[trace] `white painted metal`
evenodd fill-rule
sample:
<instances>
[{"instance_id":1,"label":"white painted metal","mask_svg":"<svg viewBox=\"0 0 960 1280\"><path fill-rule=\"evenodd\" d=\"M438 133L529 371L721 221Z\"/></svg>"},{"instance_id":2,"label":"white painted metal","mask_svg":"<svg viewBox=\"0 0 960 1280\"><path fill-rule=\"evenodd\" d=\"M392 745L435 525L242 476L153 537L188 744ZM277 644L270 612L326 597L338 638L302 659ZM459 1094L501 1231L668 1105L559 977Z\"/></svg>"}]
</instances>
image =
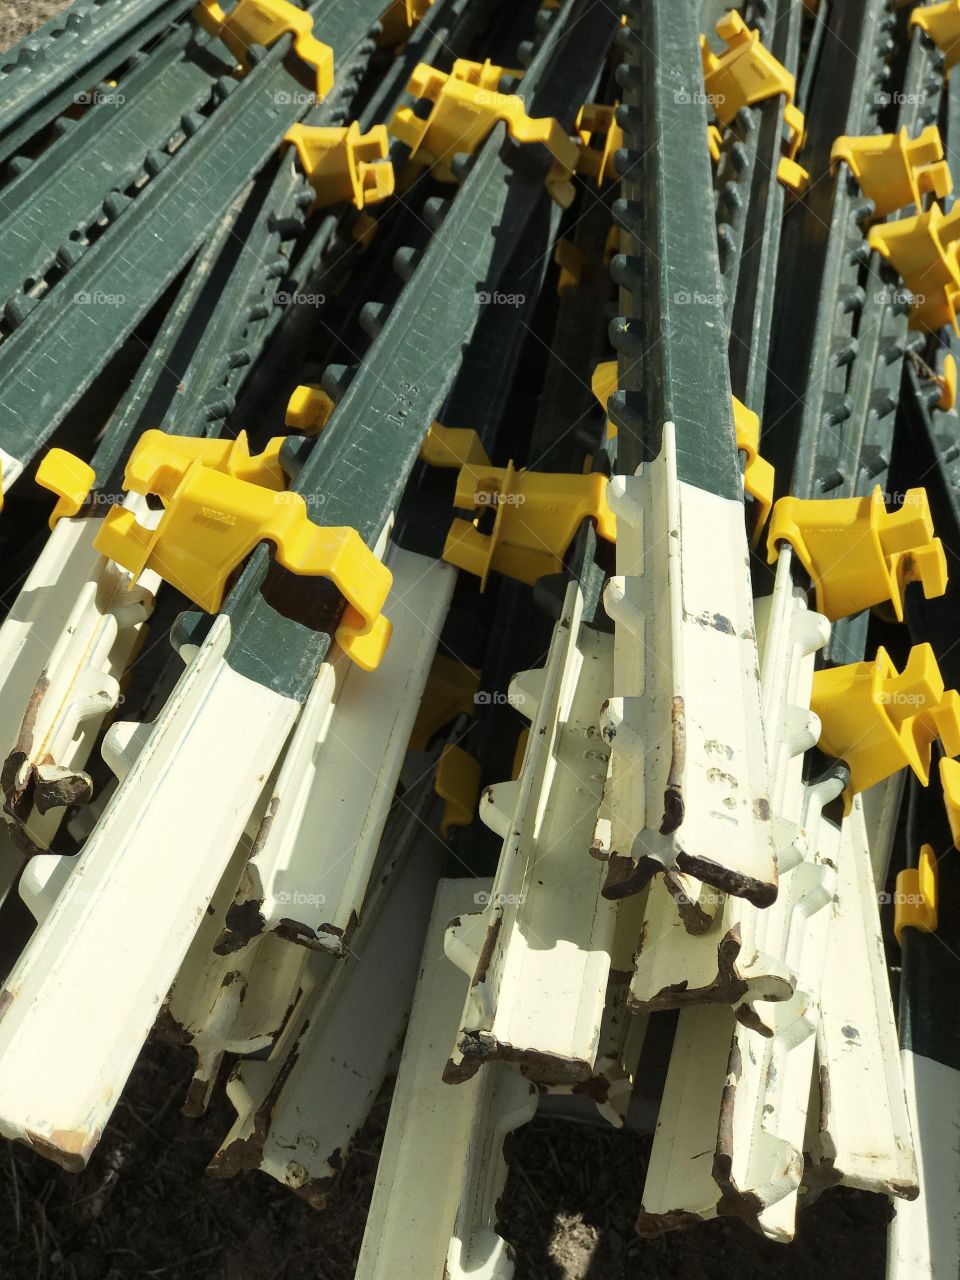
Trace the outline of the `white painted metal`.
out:
<instances>
[{"instance_id":1,"label":"white painted metal","mask_svg":"<svg viewBox=\"0 0 960 1280\"><path fill-rule=\"evenodd\" d=\"M808 1142L805 1181L815 1188L836 1182L885 1194L912 1197L917 1194L917 1170L904 1087L863 804L858 795L843 826L837 893L832 907L817 1038L819 1118L813 1143Z\"/></svg>"},{"instance_id":2,"label":"white painted metal","mask_svg":"<svg viewBox=\"0 0 960 1280\"><path fill-rule=\"evenodd\" d=\"M16 783L25 787L35 769L82 772L106 715L118 704L121 679L141 641L144 623L151 613L159 578L151 572L145 573L134 588L129 573L95 552L92 545L102 521L63 519L54 528L0 631L0 748L5 756L18 749ZM33 808L26 821L26 833L37 846L47 848L63 817L63 807L55 807L42 814Z\"/></svg>"},{"instance_id":3,"label":"white painted metal","mask_svg":"<svg viewBox=\"0 0 960 1280\"><path fill-rule=\"evenodd\" d=\"M960 1071L956 1067L905 1049L901 1059L912 1131L918 1136L917 1151L920 1194L914 1201L894 1200L894 1215L889 1227L886 1280L955 1280L960 1272L960 1111Z\"/></svg>"},{"instance_id":4,"label":"white painted metal","mask_svg":"<svg viewBox=\"0 0 960 1280\"><path fill-rule=\"evenodd\" d=\"M588 1079L571 1084L549 1084L550 1110L563 1113L563 1106L555 1101L560 1095L577 1096L590 1099L604 1120L618 1128L624 1126L633 1093L637 1070L648 1026L648 1018L627 1012L627 999L634 955L644 922L644 894L628 896L618 902L609 977L595 1063Z\"/></svg>"},{"instance_id":5,"label":"white painted metal","mask_svg":"<svg viewBox=\"0 0 960 1280\"><path fill-rule=\"evenodd\" d=\"M507 1174L502 1147L506 1135L534 1116L538 1092L528 1081L502 1063L490 1063L481 1073L453 1088L441 1081L451 1028L461 1012L468 980L444 955L444 933L451 916L461 916L482 930L482 917L467 913L478 895L492 891L490 879L441 880L421 964L421 968L355 1280L510 1280L514 1270L507 1245L496 1232L497 1204Z\"/></svg>"},{"instance_id":6,"label":"white painted metal","mask_svg":"<svg viewBox=\"0 0 960 1280\"><path fill-rule=\"evenodd\" d=\"M24 468L24 463L0 447L0 479L3 494L7 493L22 473Z\"/></svg>"},{"instance_id":7,"label":"white painted metal","mask_svg":"<svg viewBox=\"0 0 960 1280\"><path fill-rule=\"evenodd\" d=\"M806 836L817 849L815 860L795 868L790 885L790 901L783 912L783 955L794 965L797 987L789 1000L755 1004L763 1013L762 1031L737 1021L733 1009L711 1005L691 1007L681 1012L644 1193L641 1230L657 1232L715 1214L720 1197L739 1215L754 1217L760 1230L772 1239L790 1240L794 1232L797 1196L803 1169L803 1151L830 912L813 909L832 897L840 846L840 829L822 816L814 823L808 815ZM819 800L836 789L832 780L809 792Z\"/></svg>"},{"instance_id":8,"label":"white painted metal","mask_svg":"<svg viewBox=\"0 0 960 1280\"><path fill-rule=\"evenodd\" d=\"M168 1034L193 1048L198 1060L185 1107L189 1114L199 1114L205 1110L225 1052L251 1054L270 1050L299 994L306 957L304 950L268 932L237 952L219 954L214 948L223 928L225 913L233 899L239 877L251 851L251 845L272 788L267 787L222 878L172 985L162 1016Z\"/></svg>"},{"instance_id":9,"label":"white painted metal","mask_svg":"<svg viewBox=\"0 0 960 1280\"><path fill-rule=\"evenodd\" d=\"M577 584L570 584L544 668L515 675L510 687L510 702L532 722L519 779L489 787L480 800L480 817L504 840L490 900L482 906L483 929L466 916L448 934L448 955L472 978L447 1073L452 1081L468 1076L490 1057L522 1062L527 1073L549 1082L588 1078L596 1059L616 916L615 905L600 896L604 867L588 855L609 755L599 728L601 706L612 679L611 639L581 624L583 601Z\"/></svg>"},{"instance_id":10,"label":"white painted metal","mask_svg":"<svg viewBox=\"0 0 960 1280\"><path fill-rule=\"evenodd\" d=\"M678 870L764 904L776 891L777 875L771 828L757 654L742 504L678 482L674 424L664 424L661 454L632 476L613 476L607 492L618 521L617 575L608 582L604 600L616 627L614 696L608 706L608 730L612 743L610 797L597 830L596 851L610 860L608 892L629 891L651 863Z\"/></svg>"},{"instance_id":11,"label":"white painted metal","mask_svg":"<svg viewBox=\"0 0 960 1280\"><path fill-rule=\"evenodd\" d=\"M379 879L348 954L338 962L323 952L309 952L302 994L268 1060L241 1060L228 1081L227 1093L237 1110L237 1119L211 1163L211 1172L225 1176L246 1168L260 1168L319 1207L368 1114L402 1036L416 981L433 896L444 852L430 832L422 828L420 840L398 867Z\"/></svg>"},{"instance_id":12,"label":"white painted metal","mask_svg":"<svg viewBox=\"0 0 960 1280\"><path fill-rule=\"evenodd\" d=\"M372 867L396 791L397 782L455 582L455 569L441 562L393 546L386 561L394 577L385 611L394 625L390 645L377 670L365 673L339 652L323 669L291 739L255 849L240 885L235 906L250 921L250 904L259 912L260 930L280 928L285 937L343 955L357 921Z\"/></svg>"},{"instance_id":13,"label":"white painted metal","mask_svg":"<svg viewBox=\"0 0 960 1280\"><path fill-rule=\"evenodd\" d=\"M630 1008L642 1012L708 1002L733 1003L751 1026L764 1016L756 1008L757 1001L786 1000L793 992L802 931L794 930L791 957L785 953L794 911L800 911L799 924L816 903L825 908L829 897L810 898L810 889L820 874L814 870L797 871L800 864L816 867L816 845L807 839L807 823L819 821L819 803L839 791L839 783L810 795L802 782L803 753L817 742L820 723L809 707L816 651L826 642L830 628L825 618L808 610L802 593L792 584L790 548L780 554L773 594L756 602L762 695L770 769L769 789L780 876L777 902L766 909L700 885L698 901L712 893L718 905L713 917L700 922L677 899L677 887L668 884L669 872L651 882L642 944L631 985Z\"/></svg>"},{"instance_id":14,"label":"white painted metal","mask_svg":"<svg viewBox=\"0 0 960 1280\"><path fill-rule=\"evenodd\" d=\"M297 715L298 704L238 674L223 660L231 628L222 615L177 685L140 754L108 804L63 888L0 991L0 1133L25 1140L72 1169L82 1167L92 1152Z\"/></svg>"},{"instance_id":15,"label":"white painted metal","mask_svg":"<svg viewBox=\"0 0 960 1280\"><path fill-rule=\"evenodd\" d=\"M863 792L862 799L865 824L868 832L875 885L879 891L886 885L905 783L909 771L904 768Z\"/></svg>"}]
</instances>

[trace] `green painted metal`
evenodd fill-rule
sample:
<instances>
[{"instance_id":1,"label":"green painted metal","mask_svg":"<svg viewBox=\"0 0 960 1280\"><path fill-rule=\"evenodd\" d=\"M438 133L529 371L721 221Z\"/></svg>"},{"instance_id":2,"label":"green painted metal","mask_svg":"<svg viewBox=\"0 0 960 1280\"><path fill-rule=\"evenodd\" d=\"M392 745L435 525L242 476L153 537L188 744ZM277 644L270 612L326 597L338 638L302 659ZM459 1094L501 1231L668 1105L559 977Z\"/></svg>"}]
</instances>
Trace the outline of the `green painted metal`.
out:
<instances>
[{"instance_id":1,"label":"green painted metal","mask_svg":"<svg viewBox=\"0 0 960 1280\"><path fill-rule=\"evenodd\" d=\"M181 0L76 0L39 29L0 56L0 163L16 153L29 139L73 103L76 93L88 91L156 38L192 7Z\"/></svg>"},{"instance_id":2,"label":"green painted metal","mask_svg":"<svg viewBox=\"0 0 960 1280\"><path fill-rule=\"evenodd\" d=\"M195 252L222 213L270 157L286 129L307 110L297 82L283 61L290 41L286 36L265 54L256 72L236 83L209 123L183 145L176 162L164 168L131 206L126 208L44 301L29 313L0 349L0 445L14 457L28 463L142 317ZM316 29L334 49L338 82L323 105L332 114L343 91L353 90L353 69L365 63L372 45L364 40L380 9L376 0L346 7L324 1L315 7Z\"/></svg>"},{"instance_id":3,"label":"green painted metal","mask_svg":"<svg viewBox=\"0 0 960 1280\"><path fill-rule=\"evenodd\" d=\"M725 307L730 331L729 354L732 393L762 418L771 339L781 232L787 192L777 178L777 168L782 149L784 97L780 94L740 113L727 131L718 167L718 238ZM796 74L800 51L800 36L804 8L802 0L757 0L745 17L748 26L757 29L763 42L791 73Z\"/></svg>"},{"instance_id":4,"label":"green painted metal","mask_svg":"<svg viewBox=\"0 0 960 1280\"><path fill-rule=\"evenodd\" d=\"M811 176L808 191L790 212L783 229L773 338L762 428L762 452L777 469L777 493L789 492L801 497L823 496L844 481L838 466L840 444L853 408L848 389L848 367L857 353L856 324L865 300L859 277L867 256L860 221L867 206L846 180L830 172L829 155L837 134L860 135L874 131L883 106L878 87L883 83L885 62L894 49L888 34L895 21L886 11L885 0L851 0L829 10L820 64L807 108L808 131L802 159Z\"/></svg>"},{"instance_id":5,"label":"green painted metal","mask_svg":"<svg viewBox=\"0 0 960 1280\"><path fill-rule=\"evenodd\" d=\"M706 140L707 121L699 46L699 5L692 0L646 0L628 6L632 25L620 33L625 60L617 76L624 92L620 112L626 146L620 164L623 198L614 205L615 216L628 235L627 252L614 258L612 275L621 288L621 320L614 322L612 337L619 352L619 390L610 398L609 411L618 428L619 466L628 473L659 453L663 423L676 423L679 480L727 498L738 498L741 486L733 423L719 264L711 195L712 178Z\"/></svg>"},{"instance_id":6,"label":"green painted metal","mask_svg":"<svg viewBox=\"0 0 960 1280\"><path fill-rule=\"evenodd\" d=\"M350 525L373 548L399 504L428 425L435 419L454 380L467 343L479 319L477 291L494 291L537 202L546 199L544 180L552 159L504 142L503 126L498 126L475 158L469 173L299 475L295 487L327 525ZM226 659L242 674L302 701L326 652L342 606L338 593L321 581L296 580L296 590L262 547L255 553L224 608L235 628ZM527 109L534 117L550 113L556 103L582 100L605 56L615 25L614 15L578 0L567 0L538 50L521 84Z\"/></svg>"}]
</instances>

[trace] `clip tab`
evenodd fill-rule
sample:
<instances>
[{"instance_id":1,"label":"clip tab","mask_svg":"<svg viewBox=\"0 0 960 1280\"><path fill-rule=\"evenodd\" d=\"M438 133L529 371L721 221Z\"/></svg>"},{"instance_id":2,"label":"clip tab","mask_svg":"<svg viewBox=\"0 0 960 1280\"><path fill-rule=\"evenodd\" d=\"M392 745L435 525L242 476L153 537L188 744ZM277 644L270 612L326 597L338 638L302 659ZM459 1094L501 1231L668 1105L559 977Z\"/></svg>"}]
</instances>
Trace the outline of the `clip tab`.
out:
<instances>
[{"instance_id":1,"label":"clip tab","mask_svg":"<svg viewBox=\"0 0 960 1280\"><path fill-rule=\"evenodd\" d=\"M946 557L940 539L933 537L933 524L926 492L921 488L908 490L900 510L887 512L879 485L868 498L802 500L790 497L781 498L775 505L768 535L768 562L774 563L781 540L790 543L813 582L816 593L816 609L832 622L890 600L898 621L903 621L903 594L907 582L920 581L927 599L945 594L947 579Z\"/></svg>"},{"instance_id":2,"label":"clip tab","mask_svg":"<svg viewBox=\"0 0 960 1280\"><path fill-rule=\"evenodd\" d=\"M960 297L960 268L956 242L960 237L960 204L945 216L939 205L933 205L927 212L875 226L869 231L868 244L890 262L914 297L911 306L909 326L914 329L936 330L948 324L960 335L956 317L957 302Z\"/></svg>"},{"instance_id":3,"label":"clip tab","mask_svg":"<svg viewBox=\"0 0 960 1280\"><path fill-rule=\"evenodd\" d=\"M318 435L326 425L334 410L335 406L333 399L320 386L300 384L289 397L285 413L285 424L310 436Z\"/></svg>"},{"instance_id":4,"label":"clip tab","mask_svg":"<svg viewBox=\"0 0 960 1280\"><path fill-rule=\"evenodd\" d=\"M896 877L893 930L897 943L901 944L902 931L906 928L914 928L922 932L931 933L936 931L938 923L937 905L938 883L937 861L932 847L927 843L920 848L917 868L903 868Z\"/></svg>"},{"instance_id":5,"label":"clip tab","mask_svg":"<svg viewBox=\"0 0 960 1280\"><path fill-rule=\"evenodd\" d=\"M562 237L557 241L554 251L553 260L559 269L556 291L558 297L562 297L567 290L578 287L582 278L584 263L583 253L573 241Z\"/></svg>"},{"instance_id":6,"label":"clip tab","mask_svg":"<svg viewBox=\"0 0 960 1280\"><path fill-rule=\"evenodd\" d=\"M418 24L433 5L434 0L393 0L381 19L381 32L378 43L381 47L405 42L413 28Z\"/></svg>"},{"instance_id":7,"label":"clip tab","mask_svg":"<svg viewBox=\"0 0 960 1280\"><path fill-rule=\"evenodd\" d=\"M60 519L76 516L96 481L95 471L83 460L60 448L50 448L40 463L35 474L36 483L57 495L58 500L49 518L49 527L52 531Z\"/></svg>"},{"instance_id":8,"label":"clip tab","mask_svg":"<svg viewBox=\"0 0 960 1280\"><path fill-rule=\"evenodd\" d=\"M513 74L496 65L457 60L449 76L421 62L415 69L406 88L410 95L433 103L427 118L420 118L411 106L398 108L390 124L390 131L411 149L411 159L428 163L434 176L444 182L456 182L450 164L456 154L476 152L498 122L504 122L511 137L520 143L543 143L558 162L546 180L552 196L565 206L573 200L574 190L568 179L577 166L580 147L554 118L531 119L518 95L497 92L502 74Z\"/></svg>"},{"instance_id":9,"label":"clip tab","mask_svg":"<svg viewBox=\"0 0 960 1280\"><path fill-rule=\"evenodd\" d=\"M960 0L944 0L944 3L916 7L909 18L909 24L919 26L944 55L944 70L948 71L960 61Z\"/></svg>"},{"instance_id":10,"label":"clip tab","mask_svg":"<svg viewBox=\"0 0 960 1280\"><path fill-rule=\"evenodd\" d=\"M594 103L584 103L575 120L575 129L582 145L577 164L578 171L596 179L597 185L601 186L608 181L617 181L621 177L615 166L615 153L624 147L623 131L616 119L617 102L610 106ZM603 143L599 150L591 145L595 137Z\"/></svg>"},{"instance_id":11,"label":"clip tab","mask_svg":"<svg viewBox=\"0 0 960 1280\"><path fill-rule=\"evenodd\" d=\"M275 491L286 490L288 478L280 463L279 455L286 437L272 437L259 455L251 455L246 431L240 431L235 440L188 437L168 434L158 429L148 429L140 437L130 456L126 469L137 468L139 458L155 449L163 449L167 456L175 455L187 462L198 461L205 467L247 482Z\"/></svg>"},{"instance_id":12,"label":"clip tab","mask_svg":"<svg viewBox=\"0 0 960 1280\"><path fill-rule=\"evenodd\" d=\"M451 826L469 826L477 813L481 774L480 762L461 747L448 743L442 748L435 776L435 793L445 802L440 822L440 835L446 837Z\"/></svg>"},{"instance_id":13,"label":"clip tab","mask_svg":"<svg viewBox=\"0 0 960 1280\"><path fill-rule=\"evenodd\" d=\"M489 458L477 432L469 428L449 428L434 422L429 428L420 449L419 458L429 465L444 468L459 468L466 465L489 466Z\"/></svg>"},{"instance_id":14,"label":"clip tab","mask_svg":"<svg viewBox=\"0 0 960 1280\"><path fill-rule=\"evenodd\" d=\"M844 161L856 179L862 191L874 204L876 218L884 218L895 211L912 206L921 213L923 197L927 193L941 199L952 191L952 180L938 127L930 124L912 141L905 125L898 133L858 137L842 136L836 139L831 150L831 168Z\"/></svg>"},{"instance_id":15,"label":"clip tab","mask_svg":"<svg viewBox=\"0 0 960 1280\"><path fill-rule=\"evenodd\" d=\"M945 756L940 759L940 769L939 773L947 819L955 847L960 848L960 761Z\"/></svg>"},{"instance_id":16,"label":"clip tab","mask_svg":"<svg viewBox=\"0 0 960 1280\"><path fill-rule=\"evenodd\" d=\"M135 579L148 566L207 612L218 612L231 574L261 540L274 542L279 563L295 574L329 577L348 602L335 637L348 656L365 670L375 670L390 640L391 624L380 612L389 592L393 576L351 527L325 528L310 522L302 495L286 492L280 493L215 470L156 439L138 446L125 471L125 486L136 493L159 495L166 510L153 530L138 523L133 512L118 506L110 508L93 546L128 570Z\"/></svg>"},{"instance_id":17,"label":"clip tab","mask_svg":"<svg viewBox=\"0 0 960 1280\"><path fill-rule=\"evenodd\" d=\"M756 522L751 537L751 546L756 546L773 504L775 474L773 466L759 455L760 417L736 398L732 396L737 448L745 454L745 464L743 482L745 492L753 498L757 506Z\"/></svg>"},{"instance_id":18,"label":"clip tab","mask_svg":"<svg viewBox=\"0 0 960 1280\"><path fill-rule=\"evenodd\" d=\"M606 413L609 396L618 389L618 360L611 360L596 364L591 380L591 391ZM618 430L616 426L608 416L606 420L606 440L612 440L617 436Z\"/></svg>"},{"instance_id":19,"label":"clip tab","mask_svg":"<svg viewBox=\"0 0 960 1280\"><path fill-rule=\"evenodd\" d=\"M584 519L593 519L599 536L611 542L616 540L616 521L606 501L607 478L601 474L577 475L515 471L511 462L504 468L469 465L462 468L458 477L454 506L462 509L483 511L492 507L496 511L491 533L480 533L480 516L473 521L454 519L444 547L442 559L481 578L481 592L485 589L491 569L532 586L541 576L562 571L567 550Z\"/></svg>"},{"instance_id":20,"label":"clip tab","mask_svg":"<svg viewBox=\"0 0 960 1280\"><path fill-rule=\"evenodd\" d=\"M904 671L899 674L883 647L879 648L875 660L816 671L813 680L811 708L821 721L820 748L828 755L846 762L852 774L845 794L848 806L851 797L908 765L924 785L928 784L932 742L940 737L948 755L960 754L960 695L954 690L946 691L931 645L923 644L912 647Z\"/></svg>"},{"instance_id":21,"label":"clip tab","mask_svg":"<svg viewBox=\"0 0 960 1280\"><path fill-rule=\"evenodd\" d=\"M437 653L434 658L411 735L409 744L411 749L421 751L428 749L432 740L439 731L449 725L461 715L472 717L480 700L477 696L481 671L442 653Z\"/></svg>"},{"instance_id":22,"label":"clip tab","mask_svg":"<svg viewBox=\"0 0 960 1280\"><path fill-rule=\"evenodd\" d=\"M296 147L301 166L315 192L314 209L350 201L358 210L392 196L394 189L394 175L392 163L385 159L389 150L387 130L383 125L374 126L365 134L360 133L359 125L355 120L347 127L312 127L299 123L292 126L283 139Z\"/></svg>"},{"instance_id":23,"label":"clip tab","mask_svg":"<svg viewBox=\"0 0 960 1280\"><path fill-rule=\"evenodd\" d=\"M284 34L293 34L295 53L316 70L316 96L321 99L332 89L334 81L334 50L313 36L313 16L286 0L239 0L228 14L216 0L201 0L193 11L193 18L203 30L222 41L237 60L239 74L249 69L248 52L251 45L271 46Z\"/></svg>"}]
</instances>

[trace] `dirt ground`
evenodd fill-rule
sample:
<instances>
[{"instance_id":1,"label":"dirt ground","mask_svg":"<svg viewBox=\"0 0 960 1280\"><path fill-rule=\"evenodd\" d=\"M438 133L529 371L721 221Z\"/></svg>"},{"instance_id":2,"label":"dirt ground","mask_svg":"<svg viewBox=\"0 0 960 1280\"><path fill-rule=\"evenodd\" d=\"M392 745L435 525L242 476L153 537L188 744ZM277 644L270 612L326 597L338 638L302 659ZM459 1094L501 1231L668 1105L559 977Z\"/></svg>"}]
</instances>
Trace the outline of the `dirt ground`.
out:
<instances>
[{"instance_id":1,"label":"dirt ground","mask_svg":"<svg viewBox=\"0 0 960 1280\"><path fill-rule=\"evenodd\" d=\"M228 1181L213 1180L203 1171L234 1117L221 1089L206 1117L188 1120L179 1113L191 1072L190 1054L154 1040L145 1047L112 1122L86 1172L68 1175L24 1148L0 1141L0 1275L6 1280L124 1280L144 1277L195 1280L351 1280L389 1106L389 1092L383 1092L325 1210L319 1212L262 1174L243 1175ZM727 1218L655 1240L639 1240L632 1231L650 1148L650 1137L557 1121L537 1120L514 1136L501 1230L516 1250L516 1280L664 1280L668 1277L750 1280L762 1276L785 1280L830 1270L843 1280L875 1280L883 1275L887 1205L881 1197L845 1190L829 1191L801 1218L797 1242L788 1247L771 1245ZM0 5L0 51L64 7L58 0L20 0ZM398 1275L396 1280L429 1280Z\"/></svg>"},{"instance_id":2,"label":"dirt ground","mask_svg":"<svg viewBox=\"0 0 960 1280\"><path fill-rule=\"evenodd\" d=\"M0 3L0 52L54 16L65 7L63 0L17 0L17 3Z\"/></svg>"}]
</instances>

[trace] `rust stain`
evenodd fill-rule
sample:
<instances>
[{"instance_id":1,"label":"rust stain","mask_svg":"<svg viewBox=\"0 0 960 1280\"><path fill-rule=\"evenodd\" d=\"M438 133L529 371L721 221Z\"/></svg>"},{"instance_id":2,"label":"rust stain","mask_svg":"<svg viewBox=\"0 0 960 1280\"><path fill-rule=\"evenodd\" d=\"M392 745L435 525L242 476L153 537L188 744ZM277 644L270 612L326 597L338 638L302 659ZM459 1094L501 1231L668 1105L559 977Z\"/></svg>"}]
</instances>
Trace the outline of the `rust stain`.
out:
<instances>
[{"instance_id":1,"label":"rust stain","mask_svg":"<svg viewBox=\"0 0 960 1280\"><path fill-rule=\"evenodd\" d=\"M678 829L684 817L683 780L685 769L686 739L684 698L675 695L672 702L671 713L671 759L667 782L664 794L664 812L660 830L660 834L667 835Z\"/></svg>"}]
</instances>

